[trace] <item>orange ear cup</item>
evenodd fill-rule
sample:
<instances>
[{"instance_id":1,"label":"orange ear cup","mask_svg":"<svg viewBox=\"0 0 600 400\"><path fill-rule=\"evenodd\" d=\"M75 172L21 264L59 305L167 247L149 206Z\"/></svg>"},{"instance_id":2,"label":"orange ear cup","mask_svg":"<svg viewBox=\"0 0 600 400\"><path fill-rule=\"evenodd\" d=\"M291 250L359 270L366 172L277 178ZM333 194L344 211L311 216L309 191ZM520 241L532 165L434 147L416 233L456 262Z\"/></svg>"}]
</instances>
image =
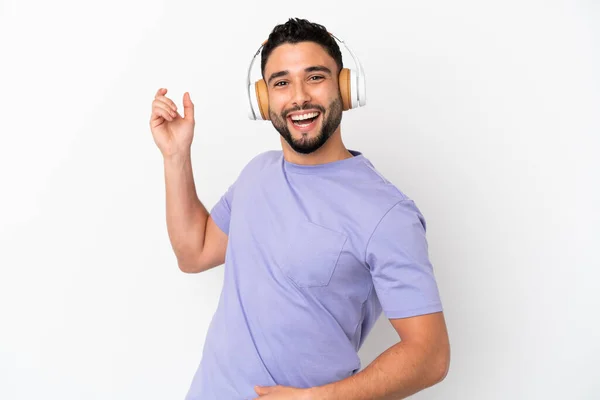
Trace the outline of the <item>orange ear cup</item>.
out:
<instances>
[{"instance_id":1,"label":"orange ear cup","mask_svg":"<svg viewBox=\"0 0 600 400\"><path fill-rule=\"evenodd\" d=\"M344 68L340 71L339 78L339 82L340 94L342 99L343 111L349 110L351 107L351 73L349 69ZM264 120L270 120L268 109L269 109L268 93L266 84L264 80L261 79L255 82L255 90L261 115Z\"/></svg>"},{"instance_id":2,"label":"orange ear cup","mask_svg":"<svg viewBox=\"0 0 600 400\"><path fill-rule=\"evenodd\" d=\"M351 101L351 74L349 69L344 68L340 71L339 78L339 84L340 92L342 99L343 107L343 111L350 110L352 102Z\"/></svg>"},{"instance_id":3,"label":"orange ear cup","mask_svg":"<svg viewBox=\"0 0 600 400\"><path fill-rule=\"evenodd\" d=\"M268 93L266 84L264 80L260 79L260 80L256 81L255 86L256 96L258 103L261 115L264 120L270 120L268 109L269 111Z\"/></svg>"}]
</instances>

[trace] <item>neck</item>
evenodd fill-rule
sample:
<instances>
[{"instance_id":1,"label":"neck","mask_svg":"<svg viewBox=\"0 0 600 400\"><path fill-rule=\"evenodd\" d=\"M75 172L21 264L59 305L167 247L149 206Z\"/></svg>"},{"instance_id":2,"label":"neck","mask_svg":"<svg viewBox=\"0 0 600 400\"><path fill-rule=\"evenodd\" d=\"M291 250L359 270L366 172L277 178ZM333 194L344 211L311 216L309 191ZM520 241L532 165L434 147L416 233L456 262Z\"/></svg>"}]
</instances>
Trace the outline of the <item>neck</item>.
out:
<instances>
[{"instance_id":1,"label":"neck","mask_svg":"<svg viewBox=\"0 0 600 400\"><path fill-rule=\"evenodd\" d=\"M296 164L305 165L311 165L324 164L349 158L354 156L346 148L341 138L341 129L339 126L334 133L329 138L324 145L314 152L309 154L303 154L295 152L281 136L280 139L282 146L283 155L286 161Z\"/></svg>"}]
</instances>

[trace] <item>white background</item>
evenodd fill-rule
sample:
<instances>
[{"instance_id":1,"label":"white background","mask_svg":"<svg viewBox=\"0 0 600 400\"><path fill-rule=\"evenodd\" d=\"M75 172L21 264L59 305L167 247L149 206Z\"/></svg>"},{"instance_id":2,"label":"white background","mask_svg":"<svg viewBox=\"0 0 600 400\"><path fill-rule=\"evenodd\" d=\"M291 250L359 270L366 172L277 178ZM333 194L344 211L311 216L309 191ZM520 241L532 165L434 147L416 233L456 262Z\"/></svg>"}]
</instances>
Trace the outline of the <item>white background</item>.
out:
<instances>
[{"instance_id":1,"label":"white background","mask_svg":"<svg viewBox=\"0 0 600 400\"><path fill-rule=\"evenodd\" d=\"M217 303L223 276L222 266L195 276L179 272L166 231L163 164L148 127L152 99L158 87L165 87L181 109L183 92L189 91L196 106L197 121L192 160L198 193L205 206L212 207L249 159L260 152L280 148L279 136L269 123L248 121L244 78L252 55L274 26L296 16L321 23L346 42L360 58L367 74L368 105L344 114L342 134L347 147L364 152L380 172L416 201L427 219L430 250L444 306L452 347L451 371L444 382L413 397L417 399L597 399L600 394L600 272L600 163L597 154L600 149L600 4L596 1L445 1L340 3L336 1L286 2L115 1L10 1L0 2L0 399L183 399L198 364L206 331ZM398 339L387 320L381 319L360 353L364 366Z\"/></svg>"}]
</instances>

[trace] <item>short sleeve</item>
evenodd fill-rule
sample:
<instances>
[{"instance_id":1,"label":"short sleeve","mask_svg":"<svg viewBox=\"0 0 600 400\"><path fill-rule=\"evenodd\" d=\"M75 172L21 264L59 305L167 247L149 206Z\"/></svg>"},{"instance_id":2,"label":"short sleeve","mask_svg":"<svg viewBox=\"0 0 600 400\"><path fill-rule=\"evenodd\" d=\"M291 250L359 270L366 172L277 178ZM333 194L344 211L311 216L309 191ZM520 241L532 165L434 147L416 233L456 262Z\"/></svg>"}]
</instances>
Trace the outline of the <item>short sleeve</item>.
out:
<instances>
[{"instance_id":1,"label":"short sleeve","mask_svg":"<svg viewBox=\"0 0 600 400\"><path fill-rule=\"evenodd\" d=\"M375 290L383 311L387 318L402 318L442 311L442 306L432 265L429 259L425 219L413 201L409 199L404 199L393 206L380 221L369 240L366 251L366 262L370 270Z\"/></svg>"},{"instance_id":2,"label":"short sleeve","mask_svg":"<svg viewBox=\"0 0 600 400\"><path fill-rule=\"evenodd\" d=\"M254 156L243 168L233 183L229 186L227 190L213 207L209 213L216 224L225 234L229 235L229 229L236 188L245 181L252 178L260 169L260 168L269 158L268 156L273 154L276 152L268 151Z\"/></svg>"},{"instance_id":3,"label":"short sleeve","mask_svg":"<svg viewBox=\"0 0 600 400\"><path fill-rule=\"evenodd\" d=\"M229 226L231 215L232 206L233 200L233 196L235 188L236 183L234 182L221 197L219 201L214 205L210 213L212 218L216 224L225 234L229 235Z\"/></svg>"}]
</instances>

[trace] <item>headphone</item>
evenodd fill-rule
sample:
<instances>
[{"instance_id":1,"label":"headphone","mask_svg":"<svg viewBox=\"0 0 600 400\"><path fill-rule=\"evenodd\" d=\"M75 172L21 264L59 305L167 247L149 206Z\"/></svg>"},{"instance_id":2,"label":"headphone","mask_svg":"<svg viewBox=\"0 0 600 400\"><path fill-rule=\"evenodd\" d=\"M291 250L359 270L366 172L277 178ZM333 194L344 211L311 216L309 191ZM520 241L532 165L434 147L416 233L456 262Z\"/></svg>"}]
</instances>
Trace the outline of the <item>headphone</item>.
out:
<instances>
[{"instance_id":1,"label":"headphone","mask_svg":"<svg viewBox=\"0 0 600 400\"><path fill-rule=\"evenodd\" d=\"M364 72L359 60L347 45L341 40L330 33L332 37L343 45L348 51L352 57L356 66L356 70L344 68L339 72L339 85L344 111L354 108L360 107L366 105L366 85ZM249 103L249 113L248 115L251 120L269 120L268 104L268 94L266 82L262 78L253 84L251 82L251 71L256 58L268 41L264 41L253 57L248 70L247 83L247 91Z\"/></svg>"}]
</instances>

